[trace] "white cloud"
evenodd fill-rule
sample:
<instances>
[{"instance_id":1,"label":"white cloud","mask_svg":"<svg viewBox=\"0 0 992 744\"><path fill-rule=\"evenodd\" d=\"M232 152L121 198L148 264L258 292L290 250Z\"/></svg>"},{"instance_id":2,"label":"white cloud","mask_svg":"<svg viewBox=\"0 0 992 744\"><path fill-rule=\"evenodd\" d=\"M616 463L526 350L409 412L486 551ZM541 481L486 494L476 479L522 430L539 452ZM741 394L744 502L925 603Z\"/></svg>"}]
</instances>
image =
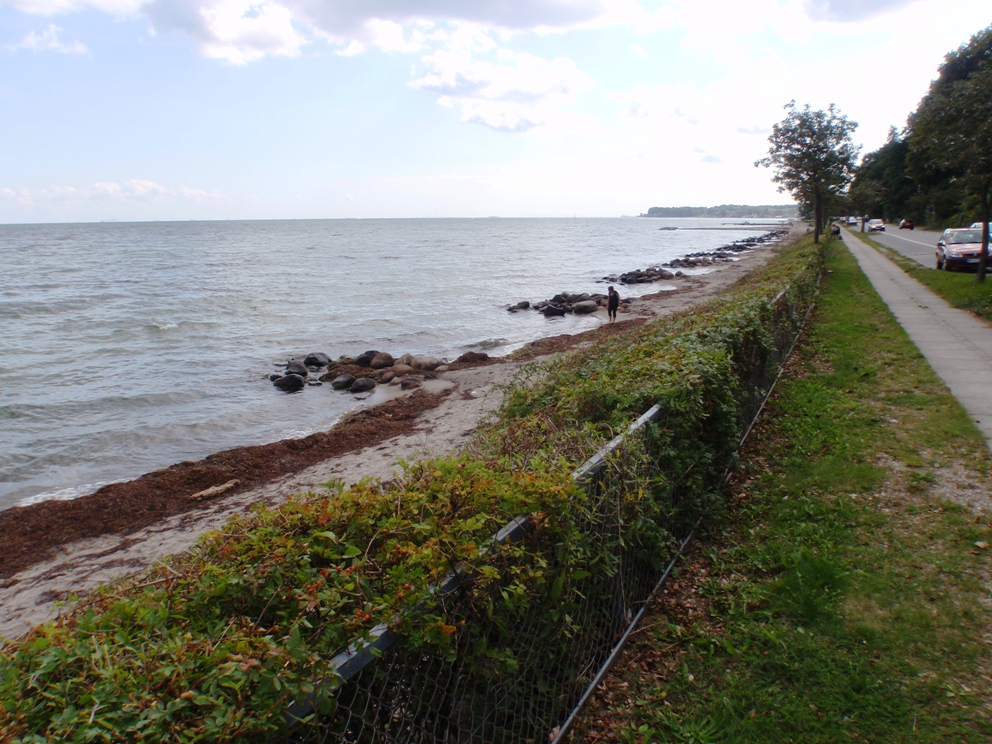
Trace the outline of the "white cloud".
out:
<instances>
[{"instance_id":1,"label":"white cloud","mask_svg":"<svg viewBox=\"0 0 992 744\"><path fill-rule=\"evenodd\" d=\"M741 126L736 129L737 132L742 134L757 135L768 135L772 131L770 127L762 126L753 126L749 127Z\"/></svg>"},{"instance_id":2,"label":"white cloud","mask_svg":"<svg viewBox=\"0 0 992 744\"><path fill-rule=\"evenodd\" d=\"M78 11L88 8L92 8L118 17L132 15L138 12L141 7L148 0L0 0L0 4L10 5L26 13L47 16Z\"/></svg>"},{"instance_id":3,"label":"white cloud","mask_svg":"<svg viewBox=\"0 0 992 744\"><path fill-rule=\"evenodd\" d=\"M462 22L517 31L544 28L563 29L591 21L602 16L607 8L606 0L473 0L469 2L461 0L352 0L287 0L287 4L300 17L326 34L347 38L355 38L370 21L385 21L404 26L426 21L431 23Z\"/></svg>"},{"instance_id":4,"label":"white cloud","mask_svg":"<svg viewBox=\"0 0 992 744\"><path fill-rule=\"evenodd\" d=\"M576 67L572 60L565 58L547 60L528 54L502 49L496 53L494 61L476 59L469 51L439 51L423 59L428 71L410 84L414 87L435 94L441 105L460 108L463 121L483 124L501 131L524 132L554 119L560 107L574 100L579 93L592 87L593 81Z\"/></svg>"},{"instance_id":5,"label":"white cloud","mask_svg":"<svg viewBox=\"0 0 992 744\"><path fill-rule=\"evenodd\" d=\"M846 22L855 22L868 19L878 15L910 5L917 0L806 0L805 5L807 11L811 18L818 20Z\"/></svg>"},{"instance_id":6,"label":"white cloud","mask_svg":"<svg viewBox=\"0 0 992 744\"><path fill-rule=\"evenodd\" d=\"M629 47L634 54L640 58L644 58L648 57L648 51L643 47L637 44L631 44Z\"/></svg>"},{"instance_id":7,"label":"white cloud","mask_svg":"<svg viewBox=\"0 0 992 744\"><path fill-rule=\"evenodd\" d=\"M19 42L7 47L12 51L23 50L36 51L53 51L64 54L83 54L87 53L87 47L80 41L63 42L59 37L63 30L54 24L49 24L43 32L39 33L31 31Z\"/></svg>"},{"instance_id":8,"label":"white cloud","mask_svg":"<svg viewBox=\"0 0 992 744\"><path fill-rule=\"evenodd\" d=\"M250 0L209 0L203 3L196 0L156 0L146 8L157 32L178 31L185 33L197 41L201 53L210 58L221 59L232 64L241 65L269 56L297 56L304 45L309 41L308 36L297 28L290 10L283 5L265 0L254 2Z\"/></svg>"}]
</instances>

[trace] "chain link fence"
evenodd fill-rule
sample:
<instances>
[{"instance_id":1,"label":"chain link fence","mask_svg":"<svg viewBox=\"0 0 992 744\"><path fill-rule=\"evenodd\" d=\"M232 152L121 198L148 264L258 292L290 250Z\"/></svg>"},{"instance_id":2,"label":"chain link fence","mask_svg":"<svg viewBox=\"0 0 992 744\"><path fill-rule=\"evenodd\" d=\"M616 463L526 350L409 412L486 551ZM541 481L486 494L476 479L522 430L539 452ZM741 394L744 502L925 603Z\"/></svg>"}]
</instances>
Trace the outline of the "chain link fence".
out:
<instances>
[{"instance_id":1,"label":"chain link fence","mask_svg":"<svg viewBox=\"0 0 992 744\"><path fill-rule=\"evenodd\" d=\"M428 646L408 647L401 636L386 626L378 626L369 639L340 653L332 663L340 678L319 684L311 700L295 705L286 716L297 724L282 741L313 742L453 744L563 741L576 711L612 663L653 593L658 589L704 514L717 505L723 472L694 465L675 475L659 469L666 409L656 404L573 475L590 496L587 508L581 511L582 532L598 543L590 554L610 556L606 564L565 566L579 589L563 602L551 591L542 606L529 605L526 612L492 612L474 605L469 594L472 574L454 572L436 587L431 612L442 614L450 626L459 628L453 646L441 652ZM765 335L733 350L737 372L741 442L760 412L813 304L801 290L794 299L784 292L774 299ZM519 517L494 536L493 545L540 539L527 517ZM646 483L654 495L649 499L633 497Z\"/></svg>"}]
</instances>

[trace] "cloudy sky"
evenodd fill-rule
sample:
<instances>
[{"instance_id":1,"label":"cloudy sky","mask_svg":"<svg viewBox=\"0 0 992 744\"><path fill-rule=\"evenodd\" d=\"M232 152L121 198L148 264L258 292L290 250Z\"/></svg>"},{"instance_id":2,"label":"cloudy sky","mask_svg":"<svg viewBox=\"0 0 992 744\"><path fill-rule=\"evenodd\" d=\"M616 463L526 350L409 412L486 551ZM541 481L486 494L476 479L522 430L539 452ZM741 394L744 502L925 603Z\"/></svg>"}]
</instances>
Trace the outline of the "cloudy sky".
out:
<instances>
[{"instance_id":1,"label":"cloudy sky","mask_svg":"<svg viewBox=\"0 0 992 744\"><path fill-rule=\"evenodd\" d=\"M789 202L753 163L767 151L767 136L789 99L823 108L832 102L860 125L856 137L868 152L883 143L890 125L903 126L945 55L992 21L988 0L0 0L0 223L103 220L461 216L610 216L643 212L651 206Z\"/></svg>"}]
</instances>

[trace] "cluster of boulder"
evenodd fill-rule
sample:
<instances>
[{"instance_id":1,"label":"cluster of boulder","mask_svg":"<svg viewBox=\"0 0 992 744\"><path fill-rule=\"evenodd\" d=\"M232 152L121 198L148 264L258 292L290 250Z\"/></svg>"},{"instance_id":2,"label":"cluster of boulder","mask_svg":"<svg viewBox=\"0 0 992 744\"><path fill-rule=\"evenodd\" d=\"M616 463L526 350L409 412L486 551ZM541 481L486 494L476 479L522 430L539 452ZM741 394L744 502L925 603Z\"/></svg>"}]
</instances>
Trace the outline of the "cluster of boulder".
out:
<instances>
[{"instance_id":1,"label":"cluster of boulder","mask_svg":"<svg viewBox=\"0 0 992 744\"><path fill-rule=\"evenodd\" d=\"M669 280L684 276L680 269L706 267L717 263L734 261L734 254L751 250L760 245L778 240L788 234L788 230L777 230L758 236L745 238L723 246L713 251L693 253L680 258L641 270L636 270L617 275L603 277L600 281L627 284L649 283L661 280Z\"/></svg>"},{"instance_id":2,"label":"cluster of boulder","mask_svg":"<svg viewBox=\"0 0 992 744\"><path fill-rule=\"evenodd\" d=\"M283 372L272 374L269 378L277 388L289 392L299 391L308 385L319 386L326 382L334 389L356 393L368 392L380 384L400 385L404 390L419 387L425 379L435 378L437 374L448 370L449 366L442 360L429 356L415 356L409 353L396 358L387 352L369 350L356 357L341 356L334 362L323 352L312 352L302 360L292 359L287 362ZM488 360L488 355L478 352L469 352L456 359L455 363L480 363Z\"/></svg>"},{"instance_id":3,"label":"cluster of boulder","mask_svg":"<svg viewBox=\"0 0 992 744\"><path fill-rule=\"evenodd\" d=\"M598 293L597 294L560 292L550 299L531 304L529 301L523 301L507 308L509 312L514 313L520 310L531 308L541 313L546 317L558 317L570 313L578 315L596 312L601 307L607 307L607 295ZM626 299L625 304L630 302Z\"/></svg>"},{"instance_id":4,"label":"cluster of boulder","mask_svg":"<svg viewBox=\"0 0 992 744\"><path fill-rule=\"evenodd\" d=\"M733 261L733 254L753 249L759 245L778 240L789 233L787 229L773 231L760 236L745 238L712 251L691 254L660 265L603 277L598 281L627 285L669 280L685 276L680 269L711 266L715 263ZM592 313L607 305L607 294L598 294L561 292L550 299L534 303L525 300L508 306L507 310L511 313L533 308L547 317L555 317L567 314L585 314ZM625 297L621 302L625 306L632 301Z\"/></svg>"}]
</instances>

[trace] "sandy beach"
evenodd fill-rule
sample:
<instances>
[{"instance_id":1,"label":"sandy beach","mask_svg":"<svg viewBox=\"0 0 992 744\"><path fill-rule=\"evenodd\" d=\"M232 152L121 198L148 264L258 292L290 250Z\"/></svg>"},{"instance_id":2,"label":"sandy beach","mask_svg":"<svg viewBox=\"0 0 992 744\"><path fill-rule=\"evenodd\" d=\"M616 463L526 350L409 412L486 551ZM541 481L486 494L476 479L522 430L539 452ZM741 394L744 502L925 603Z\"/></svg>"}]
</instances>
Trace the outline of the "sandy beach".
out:
<instances>
[{"instance_id":1,"label":"sandy beach","mask_svg":"<svg viewBox=\"0 0 992 744\"><path fill-rule=\"evenodd\" d=\"M99 585L147 567L163 557L188 549L202 533L219 528L230 516L262 503L275 506L294 494L319 489L323 483L337 479L349 484L365 478L389 479L398 468L398 460L412 461L453 451L470 438L486 414L500 404L499 387L510 381L522 365L545 359L551 355L711 299L771 256L773 243L739 254L734 262L714 264L708 273L678 278L677 289L643 296L622 309L616 324L606 324L605 309L597 313L605 322L596 329L578 335L550 336L533 343L510 359L497 359L477 365L458 365L407 394L384 385L362 402L361 407L333 429L306 438L226 451L197 462L181 463L134 480L105 487L95 494L67 502L47 502L0 512L0 637L12 639L59 613L59 604L72 594L82 595ZM239 481L222 495L193 500L189 497L210 486Z\"/></svg>"}]
</instances>

